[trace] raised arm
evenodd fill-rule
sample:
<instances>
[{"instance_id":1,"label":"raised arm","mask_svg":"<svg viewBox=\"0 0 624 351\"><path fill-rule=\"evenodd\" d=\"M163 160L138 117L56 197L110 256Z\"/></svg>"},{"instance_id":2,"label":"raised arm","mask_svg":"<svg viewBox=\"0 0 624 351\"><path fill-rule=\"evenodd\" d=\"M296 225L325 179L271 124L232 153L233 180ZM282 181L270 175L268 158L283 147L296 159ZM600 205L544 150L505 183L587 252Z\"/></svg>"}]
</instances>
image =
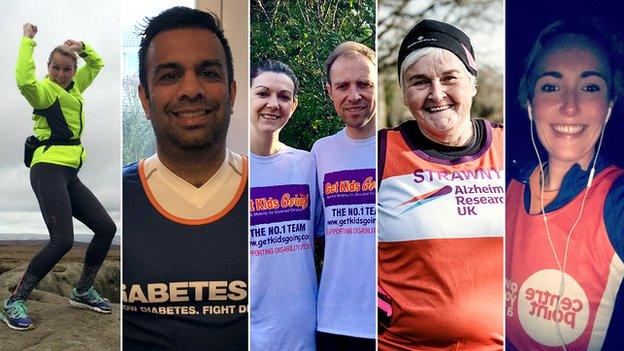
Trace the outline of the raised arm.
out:
<instances>
[{"instance_id":1,"label":"raised arm","mask_svg":"<svg viewBox=\"0 0 624 351\"><path fill-rule=\"evenodd\" d=\"M85 42L68 39L63 43L85 60L86 64L79 69L74 77L74 81L78 88L82 92L90 85L98 74L102 67L104 67L104 63L101 57L89 45L84 43Z\"/></svg>"},{"instance_id":2,"label":"raised arm","mask_svg":"<svg viewBox=\"0 0 624 351\"><path fill-rule=\"evenodd\" d=\"M33 108L45 108L51 105L54 101L54 95L39 82L37 80L33 54L36 44L33 39L38 31L37 26L29 23L23 24L23 36L21 40L16 67L15 71L16 77L16 82L19 89L22 94Z\"/></svg>"}]
</instances>

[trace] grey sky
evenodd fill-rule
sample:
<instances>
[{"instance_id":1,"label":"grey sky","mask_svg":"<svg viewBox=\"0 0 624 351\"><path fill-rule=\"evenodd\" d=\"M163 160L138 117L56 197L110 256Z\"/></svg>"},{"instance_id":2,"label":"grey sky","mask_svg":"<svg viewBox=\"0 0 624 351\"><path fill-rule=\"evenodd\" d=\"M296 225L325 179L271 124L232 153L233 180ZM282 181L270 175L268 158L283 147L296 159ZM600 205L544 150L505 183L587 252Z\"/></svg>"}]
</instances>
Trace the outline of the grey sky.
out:
<instances>
[{"instance_id":1,"label":"grey sky","mask_svg":"<svg viewBox=\"0 0 624 351\"><path fill-rule=\"evenodd\" d=\"M76 0L54 1L34 1L2 0L0 4L0 46L6 51L0 57L0 88L4 101L0 116L0 233L47 233L36 200L29 183L29 171L23 164L23 143L25 138L33 133L32 109L21 95L15 84L14 70L23 23L29 22L38 26L38 32L36 36L35 61L37 68L37 76L40 80L47 74L46 65L48 54L57 45L68 39L80 40L89 43L103 58L106 65L93 83L83 94L85 101L84 110L86 122L82 140L87 152L87 161L80 171L79 176L104 205L119 226L120 210L120 14L119 1L86 1ZM88 229L75 221L76 233L91 233Z\"/></svg>"}]
</instances>

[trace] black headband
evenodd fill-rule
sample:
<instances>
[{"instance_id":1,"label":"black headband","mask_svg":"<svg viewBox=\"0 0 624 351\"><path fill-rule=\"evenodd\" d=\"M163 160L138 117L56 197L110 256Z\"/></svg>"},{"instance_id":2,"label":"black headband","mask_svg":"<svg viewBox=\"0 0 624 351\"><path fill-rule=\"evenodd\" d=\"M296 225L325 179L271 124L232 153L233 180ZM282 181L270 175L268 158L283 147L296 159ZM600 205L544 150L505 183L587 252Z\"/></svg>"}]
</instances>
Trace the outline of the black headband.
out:
<instances>
[{"instance_id":1,"label":"black headband","mask_svg":"<svg viewBox=\"0 0 624 351\"><path fill-rule=\"evenodd\" d=\"M456 27L439 21L424 19L414 26L404 38L399 51L397 67L400 80L401 66L406 57L412 52L418 49L426 47L438 47L450 51L458 57L466 67L469 72L476 76L477 72L474 56L474 51L468 36Z\"/></svg>"}]
</instances>

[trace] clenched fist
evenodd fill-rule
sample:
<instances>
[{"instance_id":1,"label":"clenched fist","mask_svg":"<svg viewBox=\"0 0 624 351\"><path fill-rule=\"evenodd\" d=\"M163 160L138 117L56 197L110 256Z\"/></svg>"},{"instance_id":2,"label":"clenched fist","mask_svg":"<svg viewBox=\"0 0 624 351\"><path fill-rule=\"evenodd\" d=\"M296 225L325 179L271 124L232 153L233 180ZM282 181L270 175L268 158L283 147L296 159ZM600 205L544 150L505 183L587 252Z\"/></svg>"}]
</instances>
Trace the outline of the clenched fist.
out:
<instances>
[{"instance_id":1,"label":"clenched fist","mask_svg":"<svg viewBox=\"0 0 624 351\"><path fill-rule=\"evenodd\" d=\"M78 54L82 53L84 48L84 46L82 42L71 39L67 39L64 43L65 46L67 46L73 51Z\"/></svg>"},{"instance_id":2,"label":"clenched fist","mask_svg":"<svg viewBox=\"0 0 624 351\"><path fill-rule=\"evenodd\" d=\"M37 33L37 26L34 25L30 23L27 23L23 25L23 36L26 37L33 39Z\"/></svg>"}]
</instances>

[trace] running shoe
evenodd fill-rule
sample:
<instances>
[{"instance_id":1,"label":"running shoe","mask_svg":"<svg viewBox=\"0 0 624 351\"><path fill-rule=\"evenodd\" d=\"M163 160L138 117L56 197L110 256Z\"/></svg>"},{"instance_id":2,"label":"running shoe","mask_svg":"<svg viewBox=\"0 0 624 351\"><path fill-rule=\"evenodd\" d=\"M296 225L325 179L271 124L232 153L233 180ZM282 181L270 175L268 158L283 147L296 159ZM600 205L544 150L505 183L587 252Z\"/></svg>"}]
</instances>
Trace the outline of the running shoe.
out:
<instances>
[{"instance_id":1,"label":"running shoe","mask_svg":"<svg viewBox=\"0 0 624 351\"><path fill-rule=\"evenodd\" d=\"M34 325L31 319L29 318L25 301L23 300L16 300L10 303L8 298L4 303L1 311L0 312L0 319L6 323L8 327L12 329L21 331L25 330L34 329Z\"/></svg>"},{"instance_id":2,"label":"running shoe","mask_svg":"<svg viewBox=\"0 0 624 351\"><path fill-rule=\"evenodd\" d=\"M97 312L106 314L111 313L112 309L108 301L104 299L97 293L92 286L88 291L80 295L75 288L72 290L72 294L70 300L70 305L79 308L91 309Z\"/></svg>"}]
</instances>

